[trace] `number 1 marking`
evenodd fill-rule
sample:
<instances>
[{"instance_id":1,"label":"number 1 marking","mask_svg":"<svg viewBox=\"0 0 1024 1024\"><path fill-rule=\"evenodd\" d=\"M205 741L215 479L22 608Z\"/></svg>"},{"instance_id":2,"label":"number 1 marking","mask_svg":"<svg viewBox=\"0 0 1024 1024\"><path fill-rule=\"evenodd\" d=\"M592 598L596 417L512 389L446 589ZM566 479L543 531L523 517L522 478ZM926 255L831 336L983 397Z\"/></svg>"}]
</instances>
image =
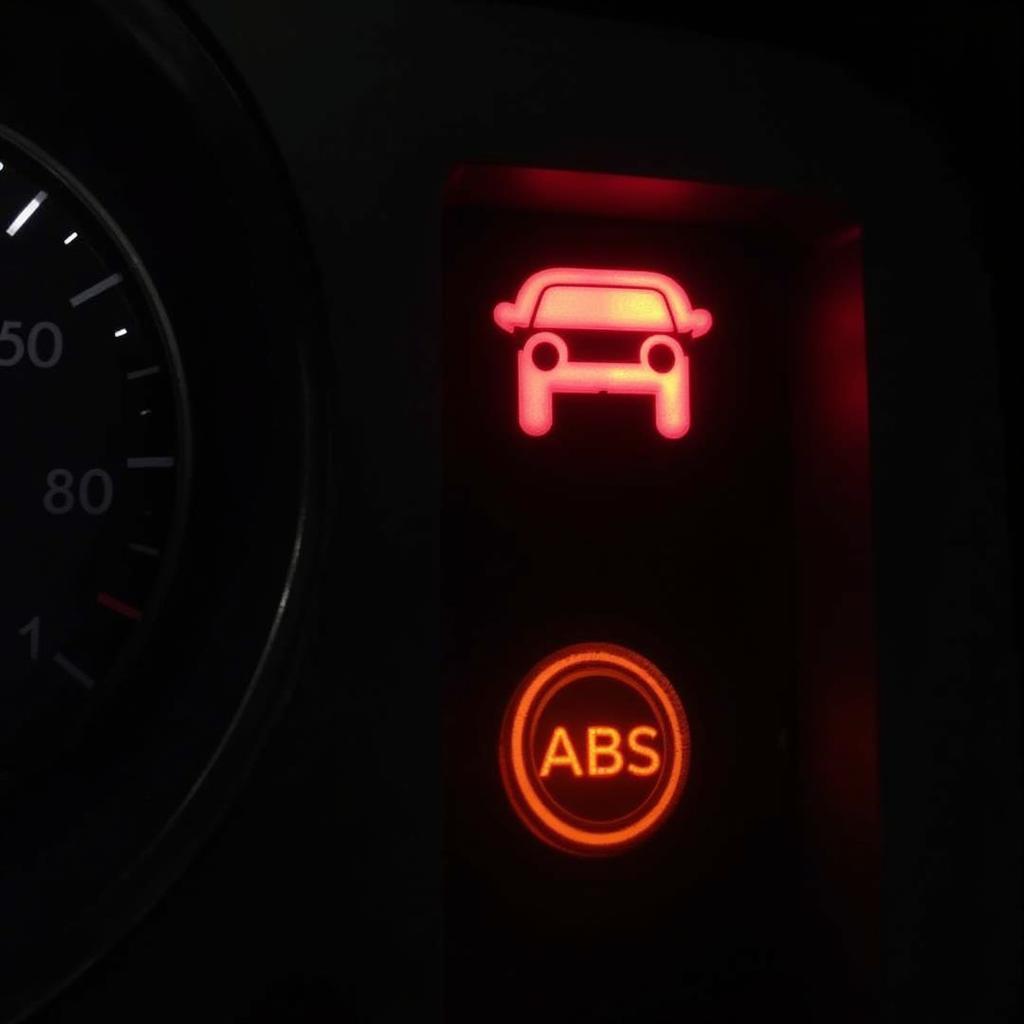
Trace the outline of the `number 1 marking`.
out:
<instances>
[{"instance_id":1,"label":"number 1 marking","mask_svg":"<svg viewBox=\"0 0 1024 1024\"><path fill-rule=\"evenodd\" d=\"M39 653L40 617L35 615L25 626L18 630L19 635L29 637L29 655L31 661L37 661Z\"/></svg>"}]
</instances>

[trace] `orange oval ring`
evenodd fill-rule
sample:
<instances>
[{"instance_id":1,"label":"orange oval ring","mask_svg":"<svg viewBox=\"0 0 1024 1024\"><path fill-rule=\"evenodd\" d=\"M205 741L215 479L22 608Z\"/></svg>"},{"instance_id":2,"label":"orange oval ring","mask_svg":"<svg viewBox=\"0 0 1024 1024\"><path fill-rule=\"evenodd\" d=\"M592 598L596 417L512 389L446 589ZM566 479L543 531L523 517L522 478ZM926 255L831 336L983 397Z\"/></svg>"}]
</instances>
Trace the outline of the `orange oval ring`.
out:
<instances>
[{"instance_id":1,"label":"orange oval ring","mask_svg":"<svg viewBox=\"0 0 1024 1024\"><path fill-rule=\"evenodd\" d=\"M608 643L589 643L563 648L539 663L524 679L508 708L499 749L503 779L511 801L524 821L538 836L551 844L570 851L596 854L616 852L636 842L661 824L680 796L688 776L691 746L689 725L680 698L663 673L647 659L629 649ZM621 828L605 832L583 829L562 820L550 810L536 791L527 770L524 740L531 709L546 685L559 674L581 663L612 665L633 674L657 699L671 730L672 752L668 779L655 803L640 819ZM526 805L528 813L523 813L519 800Z\"/></svg>"}]
</instances>

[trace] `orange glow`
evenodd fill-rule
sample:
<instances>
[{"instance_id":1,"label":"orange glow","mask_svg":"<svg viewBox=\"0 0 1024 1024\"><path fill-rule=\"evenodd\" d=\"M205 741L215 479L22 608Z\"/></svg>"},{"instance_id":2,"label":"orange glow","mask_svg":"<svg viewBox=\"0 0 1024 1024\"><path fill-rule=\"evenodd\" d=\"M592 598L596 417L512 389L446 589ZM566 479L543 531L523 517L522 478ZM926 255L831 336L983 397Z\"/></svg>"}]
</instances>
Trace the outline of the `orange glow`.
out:
<instances>
[{"instance_id":1,"label":"orange glow","mask_svg":"<svg viewBox=\"0 0 1024 1024\"><path fill-rule=\"evenodd\" d=\"M627 770L631 773L638 776L646 776L654 774L659 769L661 762L660 756L654 748L642 745L638 741L639 736L654 739L657 734L656 730L647 726L637 726L630 731L628 738L628 746L631 751L645 756L648 760L648 765L642 766L630 763Z\"/></svg>"},{"instance_id":2,"label":"orange glow","mask_svg":"<svg viewBox=\"0 0 1024 1024\"><path fill-rule=\"evenodd\" d=\"M571 768L573 774L578 777L584 775L566 728L560 726L554 730L539 773L541 777L546 777L550 774L552 767L567 766ZM565 753L559 753L560 749Z\"/></svg>"},{"instance_id":3,"label":"orange glow","mask_svg":"<svg viewBox=\"0 0 1024 1024\"><path fill-rule=\"evenodd\" d=\"M506 791L519 817L539 838L565 851L590 855L615 853L645 838L665 821L685 786L690 760L690 736L687 718L677 694L663 674L642 656L614 644L581 644L558 651L535 667L522 682L507 709L498 752ZM548 732L540 723L564 714L609 723L617 717L647 717L651 723L586 725L587 771L584 775L565 719ZM551 771L559 765L571 771ZM629 753L622 748L624 734Z\"/></svg>"},{"instance_id":4,"label":"orange glow","mask_svg":"<svg viewBox=\"0 0 1024 1024\"><path fill-rule=\"evenodd\" d=\"M622 771L624 760L620 751L621 737L619 730L613 727L592 726L587 729L588 770L589 776L614 775ZM608 758L610 763L600 763Z\"/></svg>"},{"instance_id":5,"label":"orange glow","mask_svg":"<svg viewBox=\"0 0 1024 1024\"><path fill-rule=\"evenodd\" d=\"M509 334L519 327L539 327L518 354L519 424L529 436L542 436L550 431L554 421L553 398L555 394L616 394L649 395L655 398L655 424L660 435L673 440L686 435L690 425L690 407L688 359L679 341L666 331L698 337L710 330L712 319L708 310L693 309L684 290L668 276L647 271L553 268L532 274L521 287L515 302L500 302L494 309L494 321ZM630 331L649 334L641 345L639 362L572 362L565 339L545 328ZM537 358L548 349L554 350L555 364ZM651 358L660 349L660 360Z\"/></svg>"}]
</instances>

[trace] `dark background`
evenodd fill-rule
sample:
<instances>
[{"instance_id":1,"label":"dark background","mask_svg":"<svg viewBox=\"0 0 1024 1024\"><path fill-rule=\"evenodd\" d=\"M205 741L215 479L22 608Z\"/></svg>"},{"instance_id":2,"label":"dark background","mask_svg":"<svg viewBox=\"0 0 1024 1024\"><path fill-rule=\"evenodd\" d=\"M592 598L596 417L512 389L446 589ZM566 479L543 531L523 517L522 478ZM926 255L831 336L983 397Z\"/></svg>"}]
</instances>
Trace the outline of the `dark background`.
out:
<instances>
[{"instance_id":1,"label":"dark background","mask_svg":"<svg viewBox=\"0 0 1024 1024\"><path fill-rule=\"evenodd\" d=\"M346 858L338 835L339 793L329 780L367 770L359 756L358 725L335 703L325 711L315 686L300 691L239 802L213 841L139 928L38 1018L42 1020L345 1020L374 1016L403 984L402 966L367 983L355 977L381 938L377 931L351 935L345 901L324 903L324 891L348 891L358 921L367 920L376 898ZM658 4L573 6L658 27L704 32L729 40L760 41L842 63L878 93L908 105L928 127L968 203L971 238L990 282L999 339L1001 396L1006 448L995 457L1008 469L1010 524L1020 523L1020 419L1016 397L1016 270L1012 257L1019 230L1019 20L1013 7L940 7L907 14L878 5L832 6L817 13L752 12L733 4L678 13ZM931 753L943 768L938 785L924 793L903 790L893 797L920 826L915 871L897 875L917 913L898 921L891 948L903 1000L892 1013L979 1020L1011 1019L1019 993L1019 913L1001 915L987 932L962 934L980 885L985 902L1016 898L1014 848L1019 850L1018 753L996 734L984 756L962 744L964 713L983 721L985 700L942 694L944 731L936 729ZM438 969L430 913L408 897L409 934L422 930L424 974ZM393 901L402 902L405 882L418 868L393 841L379 855L395 874ZM1016 774L998 793L978 787L997 769ZM347 827L373 831L378 820L357 805ZM327 618L314 627L322 650L329 650L336 632ZM998 823L980 811L988 800L999 800L1004 818ZM976 980L971 994L956 986L958 977ZM1019 534L1014 533L1014 558L1020 566ZM985 616L985 604L964 613ZM968 736L986 741L981 727ZM880 557L895 554L881 545Z\"/></svg>"},{"instance_id":2,"label":"dark background","mask_svg":"<svg viewBox=\"0 0 1024 1024\"><path fill-rule=\"evenodd\" d=\"M1022 516L1022 420L1017 392L1022 376L1017 335L1021 327L1013 299L1018 290L1017 255L1020 235L1021 113L1021 22L1019 6L1012 3L915 3L843 2L824 5L757 5L742 3L688 4L571 0L549 7L710 34L719 38L769 43L784 50L821 57L842 66L881 95L907 105L927 126L969 200L972 238L990 278L1000 360L1001 411L1007 438L1005 463L1014 536L1013 553L1018 594L1021 580L1021 544L1017 538ZM850 132L865 132L865 125L850 124Z\"/></svg>"}]
</instances>

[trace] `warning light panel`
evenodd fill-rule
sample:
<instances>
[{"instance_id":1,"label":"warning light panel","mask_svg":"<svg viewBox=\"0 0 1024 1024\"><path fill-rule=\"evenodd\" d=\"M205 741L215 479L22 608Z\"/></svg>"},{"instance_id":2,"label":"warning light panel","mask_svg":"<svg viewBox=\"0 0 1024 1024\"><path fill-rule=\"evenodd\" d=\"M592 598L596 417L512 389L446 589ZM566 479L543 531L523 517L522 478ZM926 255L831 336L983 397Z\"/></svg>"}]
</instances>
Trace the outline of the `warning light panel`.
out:
<instances>
[{"instance_id":1,"label":"warning light panel","mask_svg":"<svg viewBox=\"0 0 1024 1024\"><path fill-rule=\"evenodd\" d=\"M685 291L676 281L662 274L647 271L603 269L551 268L532 274L521 287L515 302L501 302L493 309L496 324L510 334L517 328L537 328L518 355L518 402L520 427L529 436L542 436L550 431L554 422L553 401L554 394L618 394L649 395L655 398L655 427L664 438L677 439L687 434L690 424L688 360L679 341L668 331L698 338L710 330L712 319L708 310L693 308ZM639 332L646 336L640 347L639 362L588 362L571 360L567 341L552 329Z\"/></svg>"},{"instance_id":2,"label":"warning light panel","mask_svg":"<svg viewBox=\"0 0 1024 1024\"><path fill-rule=\"evenodd\" d=\"M507 709L499 749L503 782L513 807L523 823L541 839L565 851L586 855L612 854L638 843L660 826L676 804L687 780L690 757L689 725L679 697L664 675L648 660L625 648L609 644L584 644L561 649L534 668L519 687Z\"/></svg>"},{"instance_id":3,"label":"warning light panel","mask_svg":"<svg viewBox=\"0 0 1024 1024\"><path fill-rule=\"evenodd\" d=\"M847 985L877 954L876 696L862 248L855 219L829 199L764 190L583 172L463 165L452 172L444 215L442 354L442 620L445 657L445 798L453 809L443 830L449 970L468 1020L493 991L508 991L507 965L551 985L519 987L508 1018L573 1020L604 1016L660 1019L669 1003L707 1009L708 978L721 978L722 957L744 965L744 975L711 987L726 1000L721 1019L742 1019L783 993L776 970L811 962L822 993L834 979L842 1005L867 1006ZM556 651L570 640L620 637L645 655L596 642ZM824 903L807 903L804 872L812 874ZM510 655L530 651L509 679ZM843 941L820 943L823 926ZM644 933L652 942L608 940Z\"/></svg>"}]
</instances>

